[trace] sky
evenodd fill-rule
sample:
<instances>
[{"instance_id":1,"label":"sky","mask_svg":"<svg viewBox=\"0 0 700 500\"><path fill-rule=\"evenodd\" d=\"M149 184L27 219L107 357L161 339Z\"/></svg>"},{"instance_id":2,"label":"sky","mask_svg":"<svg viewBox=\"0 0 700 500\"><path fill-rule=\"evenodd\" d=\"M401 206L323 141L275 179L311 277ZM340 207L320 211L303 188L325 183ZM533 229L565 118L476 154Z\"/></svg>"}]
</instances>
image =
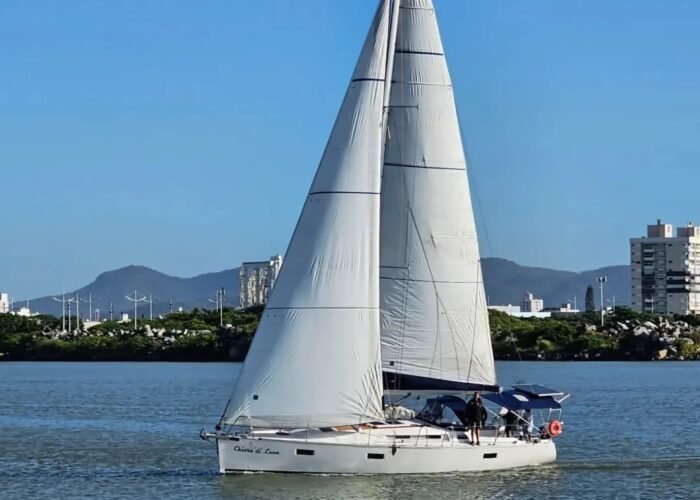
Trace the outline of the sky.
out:
<instances>
[{"instance_id":1,"label":"sky","mask_svg":"<svg viewBox=\"0 0 700 500\"><path fill-rule=\"evenodd\" d=\"M375 0L188 0L94 0L3 0L0 5L0 289L20 299L82 287L103 271L138 263L181 277L220 270L285 251L376 6ZM698 63L700 3L694 0L435 0L470 167L470 181L483 256L499 256L524 264L578 271L628 262L628 237L641 235L657 217L676 225L700 219L700 67Z\"/></svg>"}]
</instances>

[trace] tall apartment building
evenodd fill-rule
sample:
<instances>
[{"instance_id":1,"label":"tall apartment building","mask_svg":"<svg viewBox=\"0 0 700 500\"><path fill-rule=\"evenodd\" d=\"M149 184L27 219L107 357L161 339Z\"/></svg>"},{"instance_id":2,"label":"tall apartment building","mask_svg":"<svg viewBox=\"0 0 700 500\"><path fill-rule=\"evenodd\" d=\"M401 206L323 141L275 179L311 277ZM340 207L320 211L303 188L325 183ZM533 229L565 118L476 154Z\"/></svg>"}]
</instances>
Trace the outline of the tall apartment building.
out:
<instances>
[{"instance_id":1,"label":"tall apartment building","mask_svg":"<svg viewBox=\"0 0 700 500\"><path fill-rule=\"evenodd\" d=\"M544 308L544 303L542 299L535 298L531 292L527 292L524 297L521 303L521 311L524 312L534 313L541 312Z\"/></svg>"},{"instance_id":2,"label":"tall apartment building","mask_svg":"<svg viewBox=\"0 0 700 500\"><path fill-rule=\"evenodd\" d=\"M690 223L685 227L679 227L674 238L672 224L665 224L658 220L656 224L647 226L647 237L630 238L631 290L631 307L634 311L664 314L700 314L700 228Z\"/></svg>"},{"instance_id":3,"label":"tall apartment building","mask_svg":"<svg viewBox=\"0 0 700 500\"><path fill-rule=\"evenodd\" d=\"M0 314L5 313L9 313L11 307L9 295L8 293L0 293Z\"/></svg>"},{"instance_id":4,"label":"tall apartment building","mask_svg":"<svg viewBox=\"0 0 700 500\"><path fill-rule=\"evenodd\" d=\"M239 296L239 304L241 308L245 308L253 306L267 303L268 297L274 285L282 265L282 255L275 255L266 261L250 262L244 262L241 266L239 276L240 289Z\"/></svg>"}]
</instances>

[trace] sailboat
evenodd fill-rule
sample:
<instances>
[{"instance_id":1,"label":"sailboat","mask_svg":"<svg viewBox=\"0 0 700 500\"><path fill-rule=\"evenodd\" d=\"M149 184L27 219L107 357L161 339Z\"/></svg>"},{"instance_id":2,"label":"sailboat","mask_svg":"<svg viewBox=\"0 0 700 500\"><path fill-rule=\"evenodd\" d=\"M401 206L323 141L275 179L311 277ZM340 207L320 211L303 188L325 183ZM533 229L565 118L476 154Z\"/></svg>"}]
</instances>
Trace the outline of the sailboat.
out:
<instances>
[{"instance_id":1,"label":"sailboat","mask_svg":"<svg viewBox=\"0 0 700 500\"><path fill-rule=\"evenodd\" d=\"M320 473L428 473L503 469L548 463L556 459L554 436L562 427L557 417L565 394L537 385L519 386L507 391L497 385L475 225L452 86L431 0L381 0L288 248L284 262L224 414L214 432L201 431L201 438L216 442L220 472L261 471ZM480 443L475 442L463 420L465 398L477 390L497 408L515 412L538 410L547 413L543 425L524 438L505 431L495 412L481 431Z\"/></svg>"}]
</instances>

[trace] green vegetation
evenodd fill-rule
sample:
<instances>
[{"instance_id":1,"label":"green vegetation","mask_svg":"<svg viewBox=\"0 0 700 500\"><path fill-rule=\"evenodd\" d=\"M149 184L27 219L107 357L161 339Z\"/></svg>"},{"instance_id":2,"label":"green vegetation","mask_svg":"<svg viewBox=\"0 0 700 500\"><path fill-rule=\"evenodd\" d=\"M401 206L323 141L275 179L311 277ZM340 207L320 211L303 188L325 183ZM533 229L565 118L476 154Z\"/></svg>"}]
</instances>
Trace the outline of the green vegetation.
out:
<instances>
[{"instance_id":1,"label":"green vegetation","mask_svg":"<svg viewBox=\"0 0 700 500\"><path fill-rule=\"evenodd\" d=\"M223 315L224 328L219 326L219 311L201 310L172 314L152 320L139 320L139 329L134 333L132 323L104 322L85 332L61 333L61 319L50 316L27 318L0 314L0 360L115 361L240 361L244 359L263 310L259 307L243 310L225 309ZM539 319L535 318L519 319L497 311L489 311L495 359L555 360L597 359L601 360L700 359L700 316L668 318L635 313L625 308L619 308L606 316L606 327L599 327L599 315L595 312Z\"/></svg>"},{"instance_id":2,"label":"green vegetation","mask_svg":"<svg viewBox=\"0 0 700 500\"><path fill-rule=\"evenodd\" d=\"M497 311L490 311L490 319L495 359L584 360L639 360L662 359L700 359L700 316L665 317L643 313L636 313L625 307L619 307L613 312L607 312L604 326L600 326L600 314L595 312L573 315L561 315L550 318L539 318L518 319Z\"/></svg>"},{"instance_id":3,"label":"green vegetation","mask_svg":"<svg viewBox=\"0 0 700 500\"><path fill-rule=\"evenodd\" d=\"M490 311L490 317L494 355L498 359L622 359L619 350L619 337L585 328L587 324L593 324L597 319L590 314L563 316L552 318L536 318L518 319L498 311Z\"/></svg>"},{"instance_id":4,"label":"green vegetation","mask_svg":"<svg viewBox=\"0 0 700 500\"><path fill-rule=\"evenodd\" d=\"M224 327L219 327L220 319L218 311L196 310L186 313L177 313L153 320L139 320L139 330L134 332L132 323L104 322L86 332L61 334L61 319L47 316L28 318L9 315L0 315L0 360L76 361L241 361L245 357L261 313L261 308L252 308L244 311L224 309L223 316Z\"/></svg>"}]
</instances>

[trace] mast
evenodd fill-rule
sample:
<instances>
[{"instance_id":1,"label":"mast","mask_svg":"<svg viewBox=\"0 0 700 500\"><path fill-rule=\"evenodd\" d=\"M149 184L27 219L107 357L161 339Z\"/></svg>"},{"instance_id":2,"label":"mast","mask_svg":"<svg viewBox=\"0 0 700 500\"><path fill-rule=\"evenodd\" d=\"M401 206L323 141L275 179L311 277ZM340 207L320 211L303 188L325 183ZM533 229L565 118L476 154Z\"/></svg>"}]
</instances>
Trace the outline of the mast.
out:
<instances>
[{"instance_id":1,"label":"mast","mask_svg":"<svg viewBox=\"0 0 700 500\"><path fill-rule=\"evenodd\" d=\"M466 163L462 146L452 86L431 0L403 0L399 17L387 134L388 138L383 168L381 206L381 318L382 360L386 388L412 390L463 390L495 387L496 381L476 231L467 179Z\"/></svg>"},{"instance_id":2,"label":"mast","mask_svg":"<svg viewBox=\"0 0 700 500\"><path fill-rule=\"evenodd\" d=\"M379 326L379 217L385 84L391 78L387 73L390 8L390 0L382 0L376 14L286 254L285 259L222 421L226 424L280 427L319 427L360 423L383 418Z\"/></svg>"},{"instance_id":3,"label":"mast","mask_svg":"<svg viewBox=\"0 0 700 500\"><path fill-rule=\"evenodd\" d=\"M382 135L383 147L386 143L387 137L388 117L390 109L390 99L392 86L391 83L395 58L396 39L398 30L398 24L401 2L400 0L390 0L390 13L388 35L388 48L386 52L386 59L385 80L383 106L382 127ZM384 149L382 152L382 160L384 157Z\"/></svg>"}]
</instances>

